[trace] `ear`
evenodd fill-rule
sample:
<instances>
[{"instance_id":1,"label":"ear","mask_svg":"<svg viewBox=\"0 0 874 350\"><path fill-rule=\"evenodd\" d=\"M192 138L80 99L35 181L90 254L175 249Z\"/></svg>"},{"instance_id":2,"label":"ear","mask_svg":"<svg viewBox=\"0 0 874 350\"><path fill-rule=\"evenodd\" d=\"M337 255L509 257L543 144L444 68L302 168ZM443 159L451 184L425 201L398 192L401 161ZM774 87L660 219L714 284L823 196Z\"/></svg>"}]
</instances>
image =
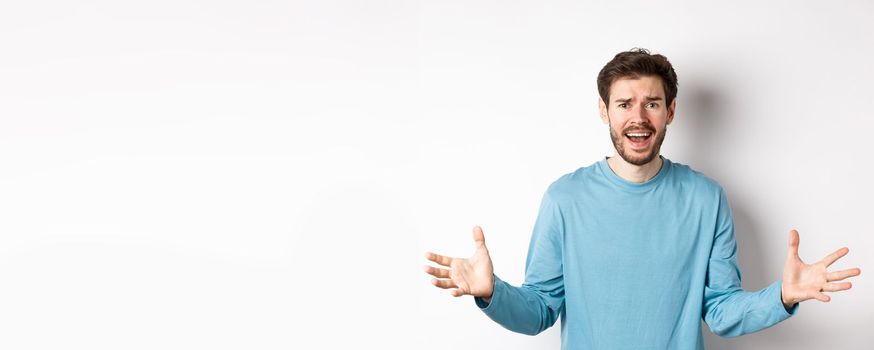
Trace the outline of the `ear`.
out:
<instances>
[{"instance_id":1,"label":"ear","mask_svg":"<svg viewBox=\"0 0 874 350\"><path fill-rule=\"evenodd\" d=\"M609 125L608 111L608 107L605 103L602 98L599 97L598 101L599 107L599 111L600 117L603 123Z\"/></svg>"},{"instance_id":2,"label":"ear","mask_svg":"<svg viewBox=\"0 0 874 350\"><path fill-rule=\"evenodd\" d=\"M667 124L671 124L672 120L673 120L676 108L677 99L675 97L668 109L667 114Z\"/></svg>"}]
</instances>

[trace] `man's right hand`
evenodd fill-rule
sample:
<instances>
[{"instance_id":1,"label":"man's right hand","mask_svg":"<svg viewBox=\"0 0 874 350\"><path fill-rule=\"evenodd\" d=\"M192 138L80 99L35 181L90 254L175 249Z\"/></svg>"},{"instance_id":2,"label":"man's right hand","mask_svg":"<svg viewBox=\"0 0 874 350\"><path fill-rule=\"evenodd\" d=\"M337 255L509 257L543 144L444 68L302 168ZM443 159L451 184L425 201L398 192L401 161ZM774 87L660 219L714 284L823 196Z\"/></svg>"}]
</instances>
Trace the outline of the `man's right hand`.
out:
<instances>
[{"instance_id":1,"label":"man's right hand","mask_svg":"<svg viewBox=\"0 0 874 350\"><path fill-rule=\"evenodd\" d=\"M448 269L425 265L425 271L435 277L431 283L440 288L449 289L451 294L456 297L464 295L470 295L483 298L488 304L492 296L494 284L493 266L485 242L484 235L480 227L476 226L473 230L473 237L476 244L476 250L470 259L448 257L430 252L426 252L426 258L440 265L448 267Z\"/></svg>"}]
</instances>

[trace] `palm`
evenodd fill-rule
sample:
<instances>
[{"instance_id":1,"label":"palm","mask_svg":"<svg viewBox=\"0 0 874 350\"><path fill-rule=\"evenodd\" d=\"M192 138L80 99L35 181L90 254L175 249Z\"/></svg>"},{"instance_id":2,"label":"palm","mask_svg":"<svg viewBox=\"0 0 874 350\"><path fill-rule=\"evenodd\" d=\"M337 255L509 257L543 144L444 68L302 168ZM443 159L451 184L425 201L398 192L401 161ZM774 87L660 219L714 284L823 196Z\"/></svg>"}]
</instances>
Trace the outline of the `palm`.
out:
<instances>
[{"instance_id":1,"label":"palm","mask_svg":"<svg viewBox=\"0 0 874 350\"><path fill-rule=\"evenodd\" d=\"M487 249L482 231L479 227L475 227L473 235L476 243L476 250L471 258L454 258L428 252L426 258L449 269L425 266L425 271L437 278L431 281L435 286L446 289L450 289L453 296L471 295L486 298L491 298L494 283L493 266Z\"/></svg>"},{"instance_id":2,"label":"palm","mask_svg":"<svg viewBox=\"0 0 874 350\"><path fill-rule=\"evenodd\" d=\"M784 268L782 297L784 304L791 305L809 299L816 299L827 303L831 298L822 292L836 292L852 288L851 282L834 283L850 277L859 275L861 271L857 268L833 272L828 272L827 268L836 261L847 254L849 249L845 247L838 250L816 263L812 264L807 264L803 262L798 254L798 247L800 239L797 231L791 230L789 238L789 250Z\"/></svg>"}]
</instances>

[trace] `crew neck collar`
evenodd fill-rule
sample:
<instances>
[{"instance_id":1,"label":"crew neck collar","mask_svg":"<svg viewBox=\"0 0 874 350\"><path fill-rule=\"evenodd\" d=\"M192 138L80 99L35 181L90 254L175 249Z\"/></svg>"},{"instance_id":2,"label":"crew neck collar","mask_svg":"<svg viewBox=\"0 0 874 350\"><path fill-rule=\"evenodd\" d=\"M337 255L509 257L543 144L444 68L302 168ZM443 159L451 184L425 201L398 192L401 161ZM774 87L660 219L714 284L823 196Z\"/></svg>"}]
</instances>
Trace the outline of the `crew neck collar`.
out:
<instances>
[{"instance_id":1,"label":"crew neck collar","mask_svg":"<svg viewBox=\"0 0 874 350\"><path fill-rule=\"evenodd\" d=\"M617 175L609 166L607 162L608 156L606 156L598 162L598 168L608 180L622 189L634 192L641 192L650 190L659 184L667 175L670 172L672 163L666 158L661 155L658 155L663 161L658 173L650 179L642 183L637 183L626 180Z\"/></svg>"}]
</instances>

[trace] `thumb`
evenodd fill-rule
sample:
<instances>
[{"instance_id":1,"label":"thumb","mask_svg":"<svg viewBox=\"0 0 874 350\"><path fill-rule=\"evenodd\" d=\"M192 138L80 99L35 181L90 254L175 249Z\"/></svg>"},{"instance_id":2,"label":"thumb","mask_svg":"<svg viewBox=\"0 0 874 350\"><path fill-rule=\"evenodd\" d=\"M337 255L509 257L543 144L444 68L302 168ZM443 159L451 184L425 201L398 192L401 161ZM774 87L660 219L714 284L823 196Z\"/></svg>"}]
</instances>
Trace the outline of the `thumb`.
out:
<instances>
[{"instance_id":1,"label":"thumb","mask_svg":"<svg viewBox=\"0 0 874 350\"><path fill-rule=\"evenodd\" d=\"M477 247L478 248L482 247L485 248L485 241L484 234L480 226L475 226L473 230L473 238L476 243Z\"/></svg>"},{"instance_id":2,"label":"thumb","mask_svg":"<svg viewBox=\"0 0 874 350\"><path fill-rule=\"evenodd\" d=\"M800 260L798 253L798 249L800 241L799 233L794 229L789 231L789 246L787 259L795 259Z\"/></svg>"}]
</instances>

